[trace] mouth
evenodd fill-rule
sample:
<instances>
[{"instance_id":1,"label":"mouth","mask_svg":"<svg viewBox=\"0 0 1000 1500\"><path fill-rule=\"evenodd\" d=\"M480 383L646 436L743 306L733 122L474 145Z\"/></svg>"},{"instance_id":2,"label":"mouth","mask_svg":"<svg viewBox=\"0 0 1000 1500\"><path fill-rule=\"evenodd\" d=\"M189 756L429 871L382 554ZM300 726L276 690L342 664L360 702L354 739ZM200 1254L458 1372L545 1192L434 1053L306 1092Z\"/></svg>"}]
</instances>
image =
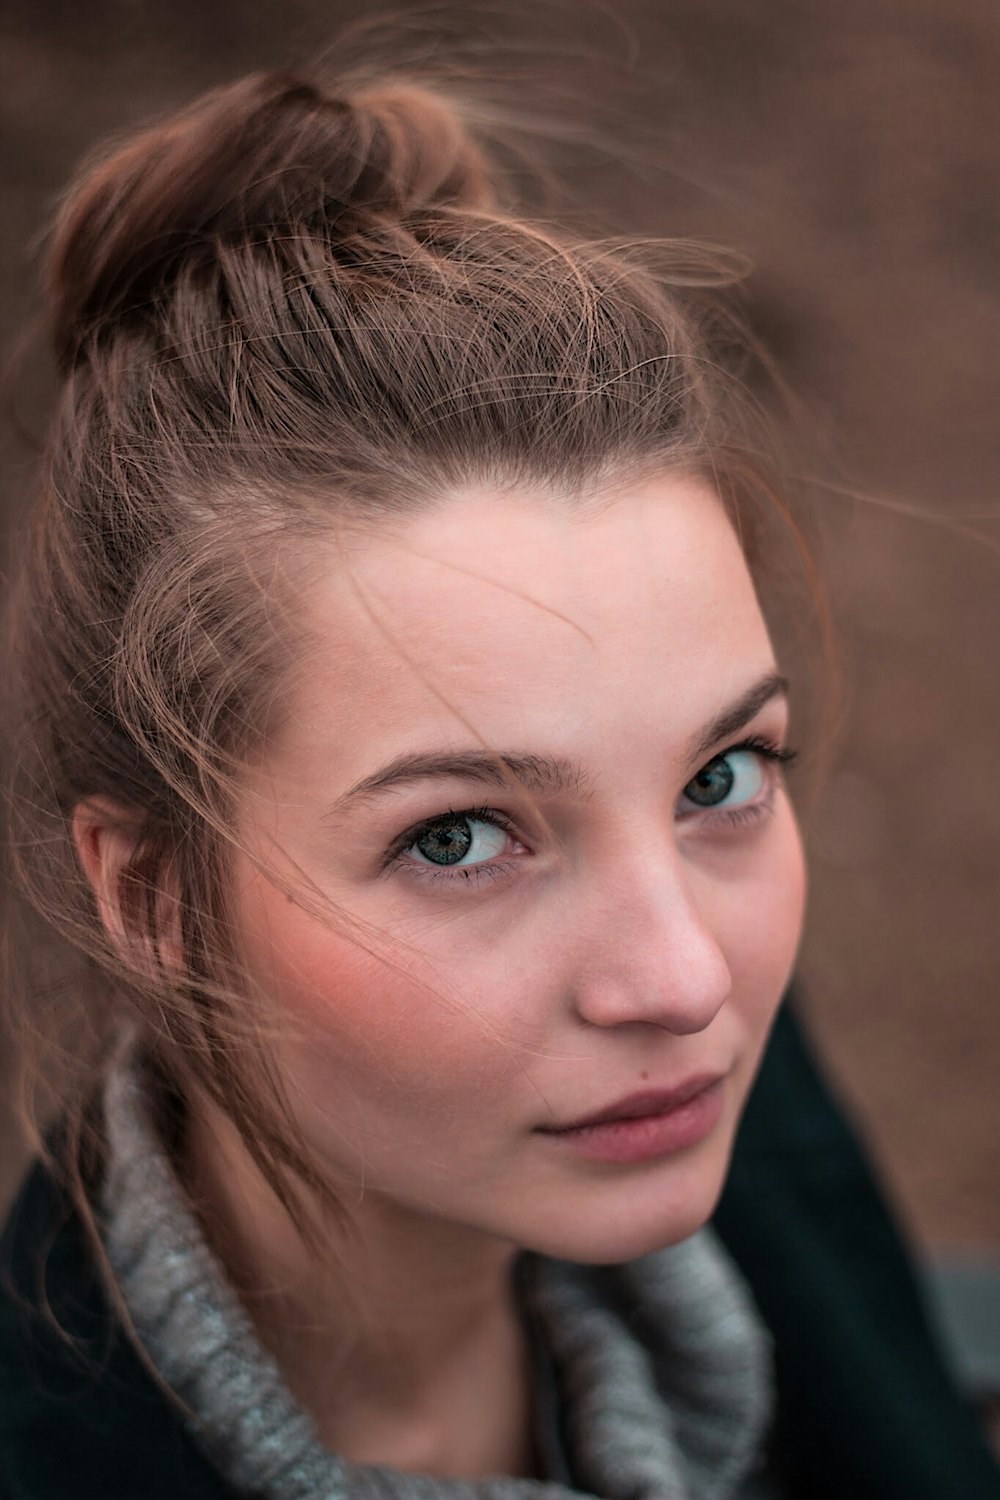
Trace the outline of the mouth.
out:
<instances>
[{"instance_id":1,"label":"mouth","mask_svg":"<svg viewBox=\"0 0 1000 1500\"><path fill-rule=\"evenodd\" d=\"M670 1089L650 1090L634 1093L594 1113L564 1125L539 1127L540 1133L558 1135L585 1130L621 1121L639 1120L664 1114L684 1105L706 1090L721 1082L724 1075L704 1073L690 1078Z\"/></svg>"},{"instance_id":2,"label":"mouth","mask_svg":"<svg viewBox=\"0 0 1000 1500\"><path fill-rule=\"evenodd\" d=\"M725 1105L724 1074L714 1073L691 1077L673 1088L638 1092L621 1099L603 1109L565 1125L537 1127L537 1132L560 1148L589 1161L613 1165L632 1165L663 1158L697 1145L711 1133L720 1120Z\"/></svg>"}]
</instances>

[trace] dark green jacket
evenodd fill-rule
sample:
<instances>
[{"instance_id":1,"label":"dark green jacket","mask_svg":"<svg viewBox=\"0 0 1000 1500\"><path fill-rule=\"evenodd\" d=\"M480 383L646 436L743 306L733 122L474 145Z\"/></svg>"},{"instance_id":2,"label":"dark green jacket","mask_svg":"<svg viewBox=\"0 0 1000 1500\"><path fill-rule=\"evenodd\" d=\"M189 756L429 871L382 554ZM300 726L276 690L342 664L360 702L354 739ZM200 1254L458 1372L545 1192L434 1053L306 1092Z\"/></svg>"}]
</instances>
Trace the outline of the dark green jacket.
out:
<instances>
[{"instance_id":1,"label":"dark green jacket","mask_svg":"<svg viewBox=\"0 0 1000 1500\"><path fill-rule=\"evenodd\" d=\"M824 1088L787 1010L779 1020L740 1133L730 1180L716 1225L740 1266L775 1337L780 1399L774 1456L793 1500L1000 1500L1000 1476L973 1419L951 1386L927 1328L911 1270L855 1140ZM223 1500L229 1494L115 1325L79 1229L48 1177L37 1169L30 1176L10 1218L0 1251L0 1495L3 1500Z\"/></svg>"},{"instance_id":2,"label":"dark green jacket","mask_svg":"<svg viewBox=\"0 0 1000 1500\"><path fill-rule=\"evenodd\" d=\"M775 1340L779 1397L777 1447L796 1495L823 1500L1000 1500L1000 1469L970 1411L953 1386L930 1328L914 1271L859 1143L827 1088L787 1005L779 1016L739 1132L734 1159L714 1225L745 1276Z\"/></svg>"}]
</instances>

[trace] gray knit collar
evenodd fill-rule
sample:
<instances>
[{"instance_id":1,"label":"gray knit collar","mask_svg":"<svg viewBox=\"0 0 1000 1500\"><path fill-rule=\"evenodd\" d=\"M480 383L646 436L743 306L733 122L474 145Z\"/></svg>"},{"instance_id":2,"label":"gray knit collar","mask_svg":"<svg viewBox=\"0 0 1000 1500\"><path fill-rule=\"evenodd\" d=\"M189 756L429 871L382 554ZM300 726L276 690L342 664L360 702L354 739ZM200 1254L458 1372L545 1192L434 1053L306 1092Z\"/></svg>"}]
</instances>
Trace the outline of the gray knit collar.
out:
<instances>
[{"instance_id":1,"label":"gray knit collar","mask_svg":"<svg viewBox=\"0 0 1000 1500\"><path fill-rule=\"evenodd\" d=\"M149 1074L134 1057L119 1066L109 1082L105 1102L108 1156L102 1204L106 1247L140 1339L162 1377L192 1413L197 1436L225 1479L238 1493L266 1500L578 1500L582 1492L609 1500L731 1500L757 1458L772 1402L770 1343L738 1273L708 1229L676 1246L615 1268L588 1268L535 1256L526 1260L525 1288L555 1371L574 1476L584 1490L507 1476L467 1482L344 1462L321 1445L308 1415L293 1398L202 1235L157 1132Z\"/></svg>"}]
</instances>

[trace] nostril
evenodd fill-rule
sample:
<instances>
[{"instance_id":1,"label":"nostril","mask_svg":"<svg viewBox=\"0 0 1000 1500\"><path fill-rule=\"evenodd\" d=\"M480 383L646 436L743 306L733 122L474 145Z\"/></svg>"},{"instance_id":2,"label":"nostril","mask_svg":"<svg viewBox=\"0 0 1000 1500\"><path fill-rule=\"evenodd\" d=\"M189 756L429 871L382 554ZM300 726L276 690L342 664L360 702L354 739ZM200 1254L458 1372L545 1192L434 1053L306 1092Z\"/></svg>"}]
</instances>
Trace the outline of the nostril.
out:
<instances>
[{"instance_id":1,"label":"nostril","mask_svg":"<svg viewBox=\"0 0 1000 1500\"><path fill-rule=\"evenodd\" d=\"M639 1023L658 1027L680 1035L695 1033L709 1026L726 1002L732 990L731 976L724 960L713 972L696 974L683 966L662 969L657 975L639 974L634 967L624 965L613 974L592 975L578 984L574 1006L581 1020L592 1026L610 1027Z\"/></svg>"}]
</instances>

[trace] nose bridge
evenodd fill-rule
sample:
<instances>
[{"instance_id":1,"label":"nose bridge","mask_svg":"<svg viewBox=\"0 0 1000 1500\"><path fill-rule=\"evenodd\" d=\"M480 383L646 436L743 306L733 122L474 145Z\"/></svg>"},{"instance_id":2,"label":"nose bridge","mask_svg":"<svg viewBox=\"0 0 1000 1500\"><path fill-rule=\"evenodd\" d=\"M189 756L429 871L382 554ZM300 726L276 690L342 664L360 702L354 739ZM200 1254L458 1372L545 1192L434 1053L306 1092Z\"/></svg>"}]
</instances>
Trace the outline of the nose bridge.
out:
<instances>
[{"instance_id":1,"label":"nose bridge","mask_svg":"<svg viewBox=\"0 0 1000 1500\"><path fill-rule=\"evenodd\" d=\"M593 902L585 903L588 913L575 998L576 1012L589 1024L608 1026L643 1021L682 1034L707 1027L730 993L732 981L728 963L713 926L711 906L706 891L693 880L672 840L663 840L643 848L617 851L593 877Z\"/></svg>"}]
</instances>

